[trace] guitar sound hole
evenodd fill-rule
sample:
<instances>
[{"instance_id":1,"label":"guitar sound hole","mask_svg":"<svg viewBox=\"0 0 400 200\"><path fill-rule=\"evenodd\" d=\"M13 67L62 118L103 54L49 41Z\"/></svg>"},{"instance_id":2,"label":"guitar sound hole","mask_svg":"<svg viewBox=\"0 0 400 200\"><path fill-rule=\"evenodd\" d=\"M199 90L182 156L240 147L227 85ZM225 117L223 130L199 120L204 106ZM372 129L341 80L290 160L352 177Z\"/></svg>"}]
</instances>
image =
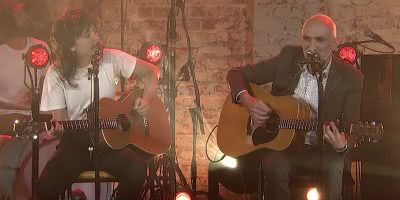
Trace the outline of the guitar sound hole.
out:
<instances>
[{"instance_id":1,"label":"guitar sound hole","mask_svg":"<svg viewBox=\"0 0 400 200\"><path fill-rule=\"evenodd\" d=\"M124 114L119 114L118 117L117 117L121 127L122 131L126 132L127 131L129 130L131 125L129 120L127 116Z\"/></svg>"},{"instance_id":2,"label":"guitar sound hole","mask_svg":"<svg viewBox=\"0 0 400 200\"><path fill-rule=\"evenodd\" d=\"M279 126L280 118L276 113L271 113L270 116L270 118L266 120L265 126L262 126L255 129L252 135L252 140L254 145L258 145L272 141L277 135L279 130Z\"/></svg>"}]
</instances>

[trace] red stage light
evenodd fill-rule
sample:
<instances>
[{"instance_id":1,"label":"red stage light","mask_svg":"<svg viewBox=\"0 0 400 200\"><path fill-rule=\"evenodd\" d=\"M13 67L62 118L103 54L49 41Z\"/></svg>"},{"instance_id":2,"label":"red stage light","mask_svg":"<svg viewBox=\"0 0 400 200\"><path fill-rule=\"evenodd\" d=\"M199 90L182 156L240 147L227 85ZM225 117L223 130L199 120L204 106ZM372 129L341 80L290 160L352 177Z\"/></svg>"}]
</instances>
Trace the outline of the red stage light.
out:
<instances>
[{"instance_id":1,"label":"red stage light","mask_svg":"<svg viewBox=\"0 0 400 200\"><path fill-rule=\"evenodd\" d=\"M152 46L148 46L145 51L145 56L146 60L152 63L156 63L160 61L162 57L163 52L162 51L161 47L156 45L150 45Z\"/></svg>"},{"instance_id":2,"label":"red stage light","mask_svg":"<svg viewBox=\"0 0 400 200\"><path fill-rule=\"evenodd\" d=\"M33 46L29 49L27 54L25 58L25 59L29 58L27 59L29 60L25 60L29 66L36 68L42 68L46 66L49 60L49 54L46 48L42 45L37 45Z\"/></svg>"},{"instance_id":3,"label":"red stage light","mask_svg":"<svg viewBox=\"0 0 400 200\"><path fill-rule=\"evenodd\" d=\"M338 54L339 56L343 61L347 63L354 64L356 62L357 58L357 49L351 46L344 46L339 49L339 53Z\"/></svg>"}]
</instances>

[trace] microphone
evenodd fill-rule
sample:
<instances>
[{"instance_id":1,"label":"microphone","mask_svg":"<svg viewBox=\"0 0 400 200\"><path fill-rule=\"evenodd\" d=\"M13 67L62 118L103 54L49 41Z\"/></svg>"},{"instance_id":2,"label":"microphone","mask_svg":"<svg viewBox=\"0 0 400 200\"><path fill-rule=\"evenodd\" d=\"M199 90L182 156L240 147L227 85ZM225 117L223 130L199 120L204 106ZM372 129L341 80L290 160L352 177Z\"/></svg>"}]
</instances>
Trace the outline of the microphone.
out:
<instances>
[{"instance_id":1,"label":"microphone","mask_svg":"<svg viewBox=\"0 0 400 200\"><path fill-rule=\"evenodd\" d=\"M322 70L322 68L323 62L322 62L320 54L318 52L310 50L309 49L306 53L305 58L299 58L301 59L297 60L297 64L302 65L306 65L308 72L314 75L316 74L320 74Z\"/></svg>"},{"instance_id":2,"label":"microphone","mask_svg":"<svg viewBox=\"0 0 400 200\"><path fill-rule=\"evenodd\" d=\"M392 49L396 49L392 46L394 45L389 44L388 42L381 38L381 36L380 36L372 31L373 30L368 29L364 31L364 35L371 38L377 42L378 42L385 45L386 46Z\"/></svg>"},{"instance_id":3,"label":"microphone","mask_svg":"<svg viewBox=\"0 0 400 200\"><path fill-rule=\"evenodd\" d=\"M318 62L322 61L319 59L321 59L319 53L315 51L308 50L306 53L306 57L309 59L310 59L314 62Z\"/></svg>"},{"instance_id":4,"label":"microphone","mask_svg":"<svg viewBox=\"0 0 400 200\"><path fill-rule=\"evenodd\" d=\"M319 53L314 51L308 50L306 53L305 58L301 58L298 60L297 61L298 64L313 64L321 62Z\"/></svg>"}]
</instances>

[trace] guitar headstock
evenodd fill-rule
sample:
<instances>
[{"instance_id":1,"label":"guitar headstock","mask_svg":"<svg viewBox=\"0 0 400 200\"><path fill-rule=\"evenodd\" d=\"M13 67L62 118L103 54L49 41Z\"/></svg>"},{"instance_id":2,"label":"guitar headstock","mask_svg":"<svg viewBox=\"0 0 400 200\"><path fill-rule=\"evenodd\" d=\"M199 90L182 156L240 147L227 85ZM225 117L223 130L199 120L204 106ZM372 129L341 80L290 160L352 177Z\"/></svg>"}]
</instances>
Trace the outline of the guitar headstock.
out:
<instances>
[{"instance_id":1,"label":"guitar headstock","mask_svg":"<svg viewBox=\"0 0 400 200\"><path fill-rule=\"evenodd\" d=\"M351 134L357 134L357 135L359 138L359 142L371 142L375 143L379 142L382 138L384 131L384 127L382 123L372 122L363 122L365 123L360 122L360 123L353 124L351 127Z\"/></svg>"},{"instance_id":2,"label":"guitar headstock","mask_svg":"<svg viewBox=\"0 0 400 200\"><path fill-rule=\"evenodd\" d=\"M38 135L41 135L39 134L48 130L47 126L45 122L23 122L15 121L14 124L13 129L14 133L14 137L18 139L23 140L38 139Z\"/></svg>"}]
</instances>

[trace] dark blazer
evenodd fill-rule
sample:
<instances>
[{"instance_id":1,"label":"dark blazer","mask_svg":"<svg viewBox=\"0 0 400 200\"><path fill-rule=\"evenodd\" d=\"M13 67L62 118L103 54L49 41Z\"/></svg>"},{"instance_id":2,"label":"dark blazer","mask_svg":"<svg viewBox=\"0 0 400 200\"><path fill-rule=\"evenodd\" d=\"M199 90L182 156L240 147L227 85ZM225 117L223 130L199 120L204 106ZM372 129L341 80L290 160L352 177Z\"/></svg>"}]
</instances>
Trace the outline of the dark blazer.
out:
<instances>
[{"instance_id":1,"label":"dark blazer","mask_svg":"<svg viewBox=\"0 0 400 200\"><path fill-rule=\"evenodd\" d=\"M276 96L293 95L294 91L298 84L301 72L301 67L297 63L298 59L304 58L301 47L297 46L287 46L282 49L279 55L267 60L255 64L233 69L228 72L227 79L231 88L232 97L234 102L238 92L249 89L248 83L253 83L259 85L272 82L272 89L271 93ZM333 57L324 95L324 110L322 114L324 121L331 120L342 119L347 122L357 122L360 118L360 107L361 95L363 84L363 76L361 72L350 65L343 62L335 56Z\"/></svg>"}]
</instances>

